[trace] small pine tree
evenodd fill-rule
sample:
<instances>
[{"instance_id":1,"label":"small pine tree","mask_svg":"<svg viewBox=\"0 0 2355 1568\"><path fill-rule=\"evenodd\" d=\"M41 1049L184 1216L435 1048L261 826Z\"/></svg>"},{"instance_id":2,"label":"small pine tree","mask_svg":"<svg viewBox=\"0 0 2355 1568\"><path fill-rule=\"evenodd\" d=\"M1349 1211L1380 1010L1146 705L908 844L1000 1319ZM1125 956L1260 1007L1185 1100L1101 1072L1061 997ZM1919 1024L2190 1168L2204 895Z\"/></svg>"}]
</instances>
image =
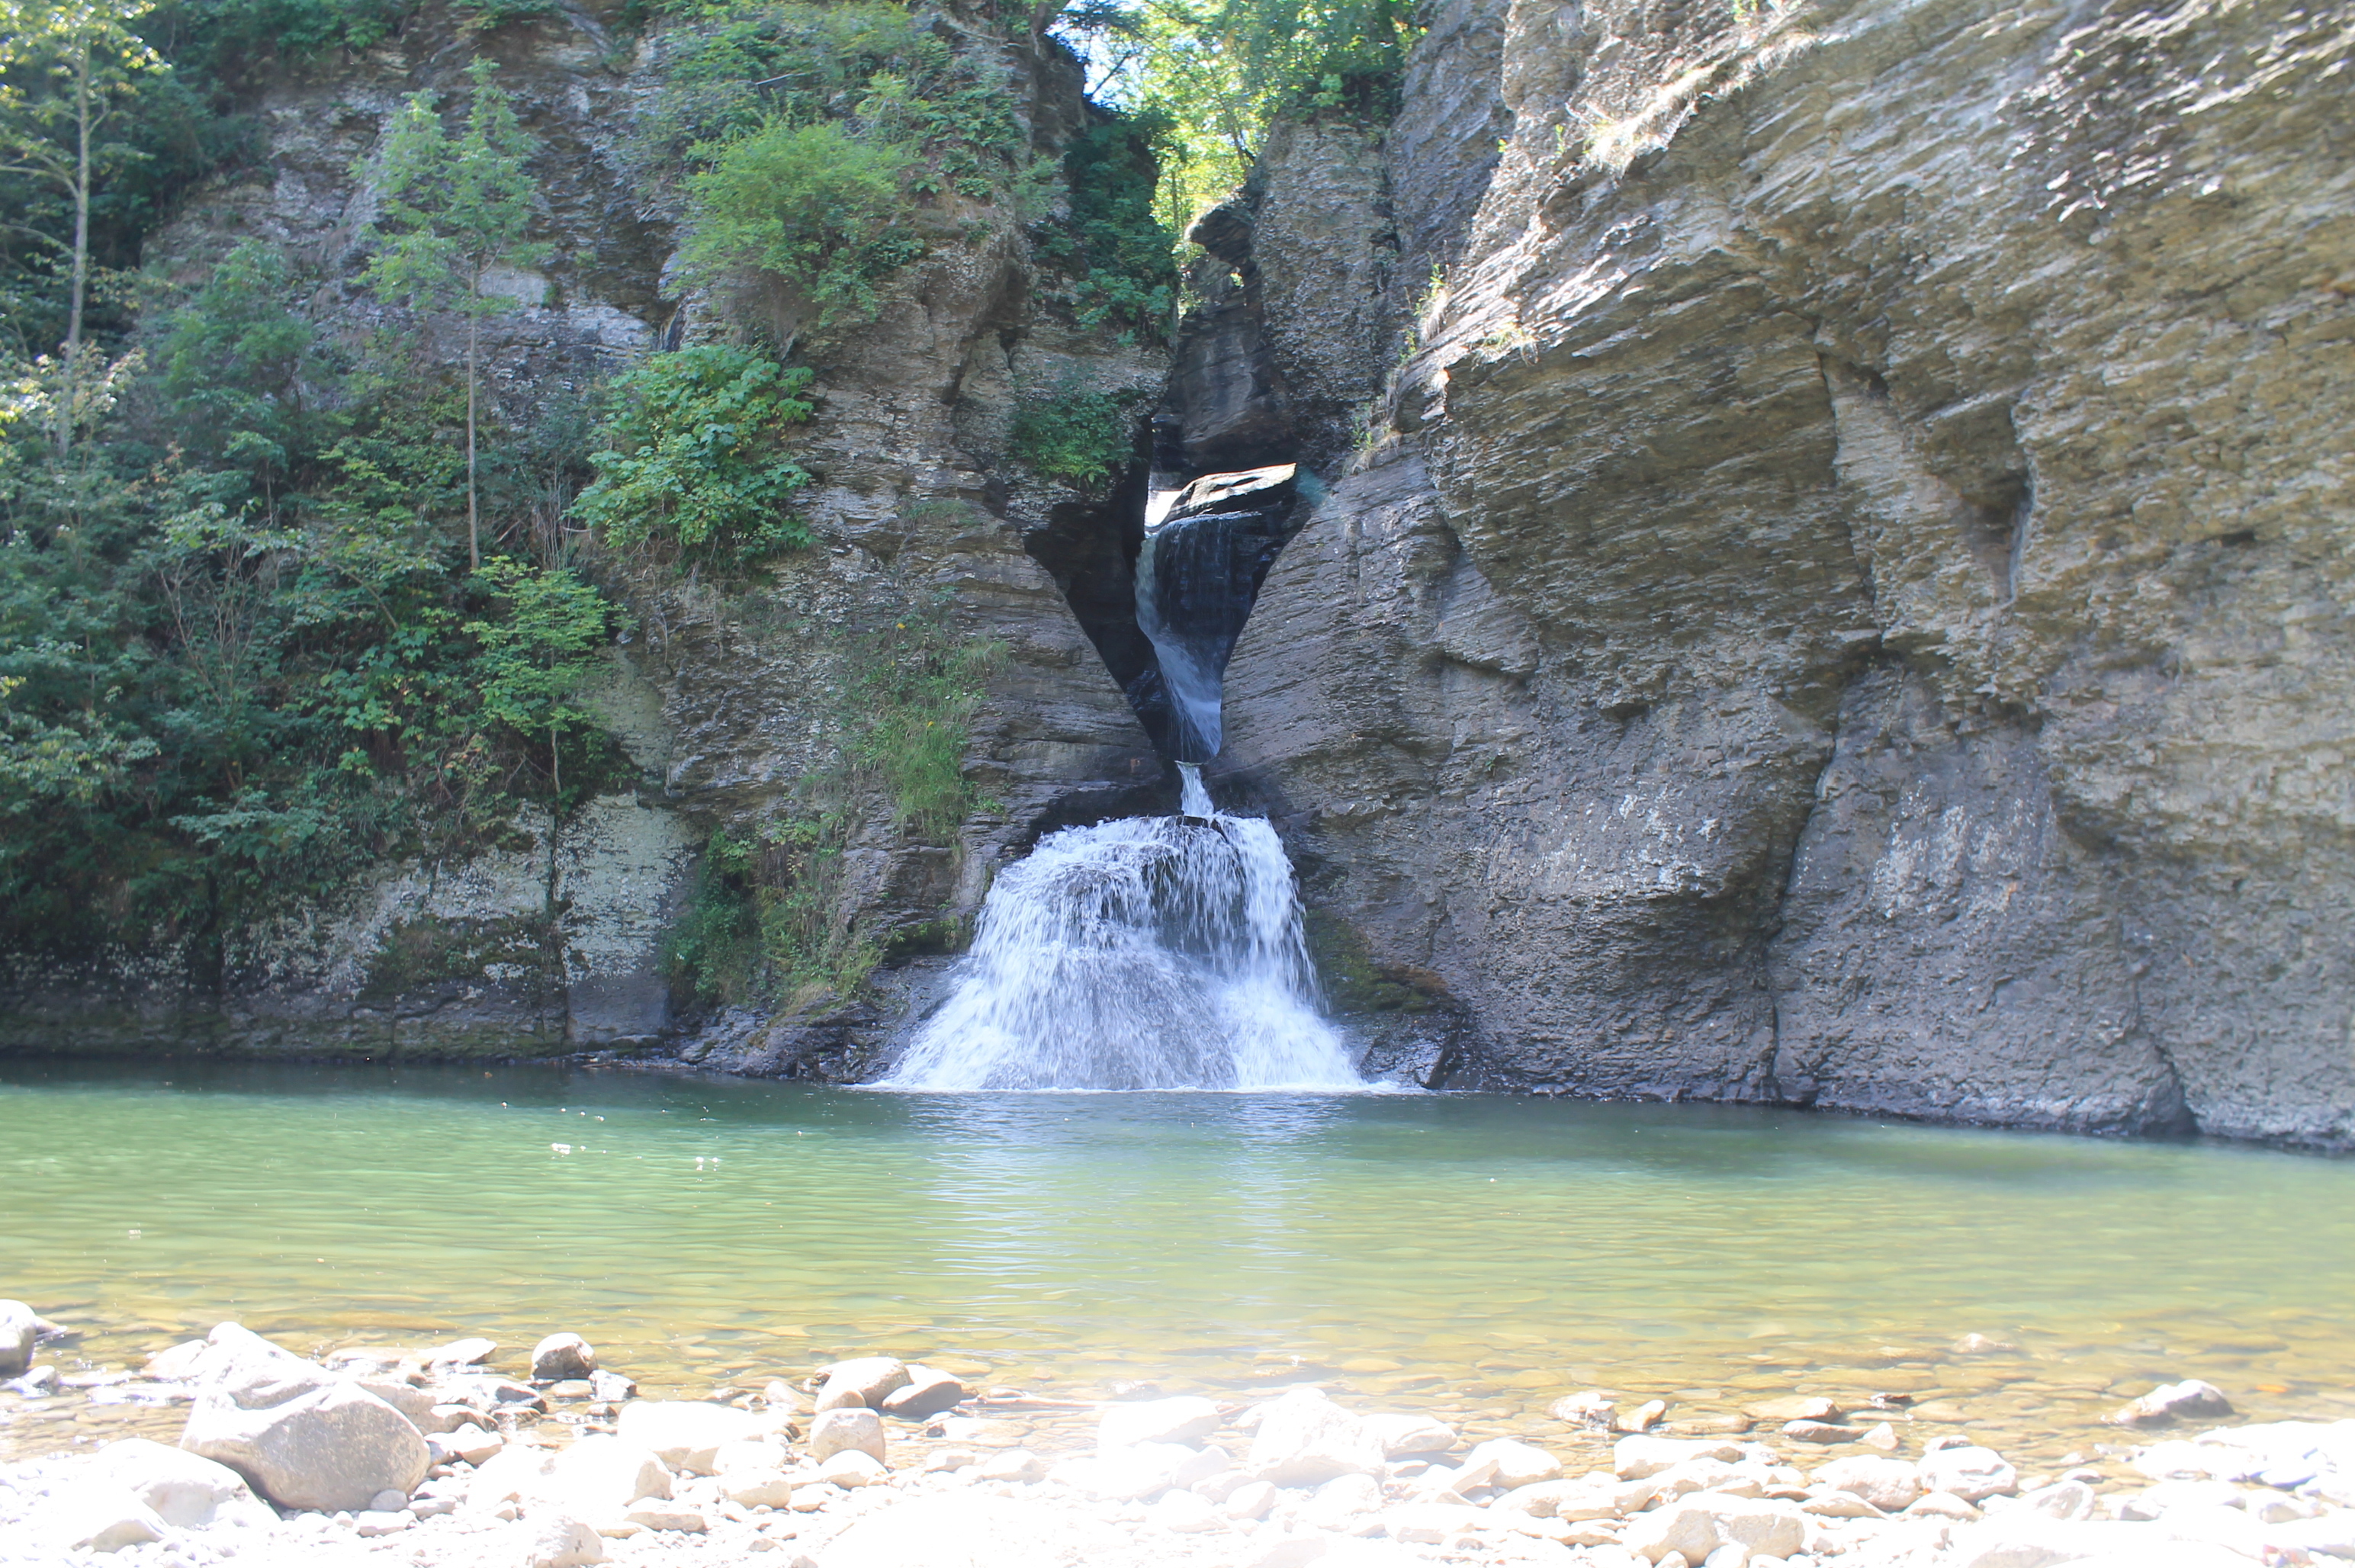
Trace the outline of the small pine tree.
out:
<instances>
[{"instance_id":1,"label":"small pine tree","mask_svg":"<svg viewBox=\"0 0 2355 1568\"><path fill-rule=\"evenodd\" d=\"M538 187L525 167L535 144L518 124L510 95L492 83L495 63L478 58L466 68L469 102L464 132L453 141L427 92L414 93L395 116L371 172L364 159L355 174L377 179L381 205L372 230L381 244L364 278L381 300L417 311L456 310L466 317L466 458L470 565L481 568L477 453L480 324L485 316L508 308L509 300L483 293L484 276L495 266L530 267L546 261L551 248L527 240Z\"/></svg>"}]
</instances>

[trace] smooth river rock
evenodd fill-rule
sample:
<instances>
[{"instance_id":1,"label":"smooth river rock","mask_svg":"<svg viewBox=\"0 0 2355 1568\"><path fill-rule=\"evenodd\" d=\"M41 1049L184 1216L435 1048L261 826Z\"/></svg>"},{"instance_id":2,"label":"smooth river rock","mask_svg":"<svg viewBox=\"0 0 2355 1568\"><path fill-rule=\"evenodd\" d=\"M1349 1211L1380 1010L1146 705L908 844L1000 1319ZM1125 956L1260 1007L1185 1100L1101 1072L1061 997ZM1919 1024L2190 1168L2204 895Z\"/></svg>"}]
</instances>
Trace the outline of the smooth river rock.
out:
<instances>
[{"instance_id":1,"label":"smooth river rock","mask_svg":"<svg viewBox=\"0 0 2355 1568\"><path fill-rule=\"evenodd\" d=\"M700 1402L634 1401L623 1406L615 1429L621 1442L653 1452L668 1468L709 1475L714 1472L718 1452L724 1445L753 1438L772 1428L773 1420L733 1407Z\"/></svg>"},{"instance_id":2,"label":"smooth river rock","mask_svg":"<svg viewBox=\"0 0 2355 1568\"><path fill-rule=\"evenodd\" d=\"M183 1449L229 1467L281 1507L358 1511L387 1488L410 1492L424 1477L430 1458L422 1434L387 1402L233 1323L215 1328L195 1371L199 1392L180 1442Z\"/></svg>"},{"instance_id":3,"label":"smooth river rock","mask_svg":"<svg viewBox=\"0 0 2355 1568\"><path fill-rule=\"evenodd\" d=\"M1244 1466L1258 1477L1281 1487L1314 1486L1349 1473L1379 1473L1385 1460L1379 1439L1359 1420L1316 1389L1295 1387L1266 1405Z\"/></svg>"},{"instance_id":4,"label":"smooth river rock","mask_svg":"<svg viewBox=\"0 0 2355 1568\"><path fill-rule=\"evenodd\" d=\"M0 1377L15 1377L27 1371L38 1336L40 1320L28 1305L17 1300L0 1299Z\"/></svg>"},{"instance_id":5,"label":"smooth river rock","mask_svg":"<svg viewBox=\"0 0 2355 1568\"><path fill-rule=\"evenodd\" d=\"M862 1406L823 1409L812 1423L807 1444L811 1459L822 1462L837 1454L853 1450L866 1454L879 1463L886 1461L886 1435L879 1414Z\"/></svg>"},{"instance_id":6,"label":"smooth river rock","mask_svg":"<svg viewBox=\"0 0 2355 1568\"><path fill-rule=\"evenodd\" d=\"M146 1439L128 1438L111 1443L97 1455L94 1468L175 1528L203 1528L226 1518L253 1523L271 1519L241 1476L227 1467L198 1455Z\"/></svg>"},{"instance_id":7,"label":"smooth river rock","mask_svg":"<svg viewBox=\"0 0 2355 1568\"><path fill-rule=\"evenodd\" d=\"M1132 1403L1116 1403L1106 1406L1099 1416L1097 1442L1100 1449L1120 1448L1141 1443L1195 1444L1206 1439L1219 1426L1220 1419L1217 1404L1204 1397L1184 1396Z\"/></svg>"},{"instance_id":8,"label":"smooth river rock","mask_svg":"<svg viewBox=\"0 0 2355 1568\"><path fill-rule=\"evenodd\" d=\"M560 1332L545 1337L536 1345L532 1353L532 1377L535 1381L550 1381L589 1379L599 1370L595 1351L586 1339L575 1333Z\"/></svg>"},{"instance_id":9,"label":"smooth river rock","mask_svg":"<svg viewBox=\"0 0 2355 1568\"><path fill-rule=\"evenodd\" d=\"M1993 1450L1969 1445L1943 1448L1924 1456L1915 1467L1923 1492L1945 1492L1975 1504L1988 1497L2011 1493L2017 1489L2017 1474L2013 1467Z\"/></svg>"},{"instance_id":10,"label":"smooth river rock","mask_svg":"<svg viewBox=\"0 0 2355 1568\"><path fill-rule=\"evenodd\" d=\"M823 1383L815 1403L819 1412L848 1407L880 1408L888 1395L910 1383L909 1367L899 1360L887 1357L867 1357L837 1362L823 1370Z\"/></svg>"}]
</instances>

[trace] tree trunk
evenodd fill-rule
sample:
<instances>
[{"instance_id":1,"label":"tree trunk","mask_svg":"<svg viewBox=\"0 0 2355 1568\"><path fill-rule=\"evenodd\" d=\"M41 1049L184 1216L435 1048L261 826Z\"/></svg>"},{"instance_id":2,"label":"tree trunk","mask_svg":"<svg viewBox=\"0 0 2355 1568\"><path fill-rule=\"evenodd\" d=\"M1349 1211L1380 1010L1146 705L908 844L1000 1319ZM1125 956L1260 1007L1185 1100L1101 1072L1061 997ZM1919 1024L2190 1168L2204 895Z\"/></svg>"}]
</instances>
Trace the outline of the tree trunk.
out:
<instances>
[{"instance_id":1,"label":"tree trunk","mask_svg":"<svg viewBox=\"0 0 2355 1568\"><path fill-rule=\"evenodd\" d=\"M69 330L64 351L64 393L57 422L56 439L60 457L69 454L78 400L79 373L87 288L92 123L91 100L91 50L86 36L80 41L75 62L78 151L77 171L72 189L76 216L73 246Z\"/></svg>"},{"instance_id":2,"label":"tree trunk","mask_svg":"<svg viewBox=\"0 0 2355 1568\"><path fill-rule=\"evenodd\" d=\"M476 571L481 568L476 475L477 356L479 315L470 310L467 368L466 457L467 464L470 568ZM470 292L470 304L479 297L478 286Z\"/></svg>"}]
</instances>

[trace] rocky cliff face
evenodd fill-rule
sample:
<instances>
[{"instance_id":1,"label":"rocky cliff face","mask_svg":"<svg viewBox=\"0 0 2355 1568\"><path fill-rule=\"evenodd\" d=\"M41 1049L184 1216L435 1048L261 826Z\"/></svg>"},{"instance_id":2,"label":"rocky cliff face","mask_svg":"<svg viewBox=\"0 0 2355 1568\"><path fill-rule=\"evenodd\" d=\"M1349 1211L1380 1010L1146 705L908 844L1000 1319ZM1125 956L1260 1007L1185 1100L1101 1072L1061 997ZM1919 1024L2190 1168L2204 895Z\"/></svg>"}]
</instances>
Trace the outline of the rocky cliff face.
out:
<instances>
[{"instance_id":1,"label":"rocky cliff face","mask_svg":"<svg viewBox=\"0 0 2355 1568\"><path fill-rule=\"evenodd\" d=\"M220 987L193 981L176 954L114 955L104 974L12 972L0 1009L0 1047L521 1055L656 1041L682 1026L658 954L701 845L716 827L749 836L782 814L804 777L840 751L839 710L877 644L920 617L952 644L995 645L965 764L986 805L943 841L905 831L871 791L857 797L834 919L881 951L935 944L976 908L994 867L1050 826L1120 811L1163 786L1163 767L1041 560L1110 506L1108 496L1039 479L1007 455L1017 407L1048 389L1157 393L1164 356L1076 323L1044 294L1026 219L1008 205L947 193L922 217L928 253L888 285L879 320L799 357L815 368L804 513L820 542L745 583L602 567L636 619L599 701L645 778L560 823L519 820L506 845L461 863L390 866L328 907L293 909L271 928L237 934ZM517 423L549 398L579 393L648 349L726 331L745 303L682 296L672 265L676 216L630 167L632 115L654 91L661 39L634 37L612 10L569 6L479 36L431 6L363 59L282 81L254 109L270 133L266 157L241 180L197 194L150 249L150 261L189 282L241 237L273 240L320 281L305 312L334 335L358 335L389 324L357 283L373 194L355 174L406 93L453 87L470 53L489 54L535 138L549 268L492 280L517 303L484 328L492 400ZM1077 64L1060 47L1008 38L948 6L932 20L986 59L1048 165L1088 116ZM811 1008L734 1014L709 1043L730 1066L794 1072L869 1044L887 1018L820 1001Z\"/></svg>"},{"instance_id":2,"label":"rocky cliff face","mask_svg":"<svg viewBox=\"0 0 2355 1568\"><path fill-rule=\"evenodd\" d=\"M1833 0L1783 8L1461 4L1441 12L1414 67L1381 183L1333 207L1400 253L1384 300L1409 347L1379 386L1354 348L1331 356L1327 395L1371 409L1353 470L1275 567L1229 676L1231 787L1255 789L1287 823L1325 918L1391 993L1472 1022L1492 1078L1540 1090L1763 1100L2084 1129L2199 1129L2332 1144L2355 1136L2355 796L2347 765L2355 680L2349 596L2355 491L2345 432L2355 420L2355 127L2342 109L2355 33L2346 9ZM1271 321L1333 311L1329 269L1272 256L1263 233L1255 258ZM1355 190L1362 164L1302 139L1270 160L1265 192Z\"/></svg>"}]
</instances>

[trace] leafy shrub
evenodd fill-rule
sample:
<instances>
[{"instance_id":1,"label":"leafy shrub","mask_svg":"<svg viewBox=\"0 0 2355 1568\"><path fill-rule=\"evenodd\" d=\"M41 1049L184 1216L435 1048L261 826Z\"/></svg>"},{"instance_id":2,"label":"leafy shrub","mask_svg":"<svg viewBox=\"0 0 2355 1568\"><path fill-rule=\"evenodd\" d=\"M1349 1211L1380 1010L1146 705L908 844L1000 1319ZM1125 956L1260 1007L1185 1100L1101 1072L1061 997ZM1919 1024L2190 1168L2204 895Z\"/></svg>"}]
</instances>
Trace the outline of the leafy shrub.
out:
<instances>
[{"instance_id":1,"label":"leafy shrub","mask_svg":"<svg viewBox=\"0 0 2355 1568\"><path fill-rule=\"evenodd\" d=\"M1040 402L1027 402L1014 422L1010 453L1042 476L1063 480L1083 488L1093 488L1124 468L1135 457L1136 421L1133 411L1139 394L1067 389Z\"/></svg>"},{"instance_id":2,"label":"leafy shrub","mask_svg":"<svg viewBox=\"0 0 2355 1568\"><path fill-rule=\"evenodd\" d=\"M1155 212L1156 144L1170 129L1169 116L1158 111L1099 122L1071 140L1063 164L1071 197L1069 218L1041 226L1037 240L1039 255L1074 279L1066 293L1082 325L1092 327L1110 322L1141 330L1158 339L1168 326L1178 282L1174 252L1178 237Z\"/></svg>"},{"instance_id":3,"label":"leafy shrub","mask_svg":"<svg viewBox=\"0 0 2355 1568\"><path fill-rule=\"evenodd\" d=\"M784 507L810 477L783 447L788 428L809 418L812 405L798 396L813 374L734 347L712 345L657 354L614 379L609 393L601 448L589 458L599 475L572 507L613 549L669 551L738 566L811 541L807 528Z\"/></svg>"},{"instance_id":4,"label":"leafy shrub","mask_svg":"<svg viewBox=\"0 0 2355 1568\"><path fill-rule=\"evenodd\" d=\"M751 136L721 147L712 166L688 179L691 230L685 252L689 265L708 278L754 269L779 278L813 304L816 328L872 313L875 282L922 253L921 243L903 227L904 183L915 161L913 152L901 143L861 141L833 121L800 125L774 119Z\"/></svg>"}]
</instances>

